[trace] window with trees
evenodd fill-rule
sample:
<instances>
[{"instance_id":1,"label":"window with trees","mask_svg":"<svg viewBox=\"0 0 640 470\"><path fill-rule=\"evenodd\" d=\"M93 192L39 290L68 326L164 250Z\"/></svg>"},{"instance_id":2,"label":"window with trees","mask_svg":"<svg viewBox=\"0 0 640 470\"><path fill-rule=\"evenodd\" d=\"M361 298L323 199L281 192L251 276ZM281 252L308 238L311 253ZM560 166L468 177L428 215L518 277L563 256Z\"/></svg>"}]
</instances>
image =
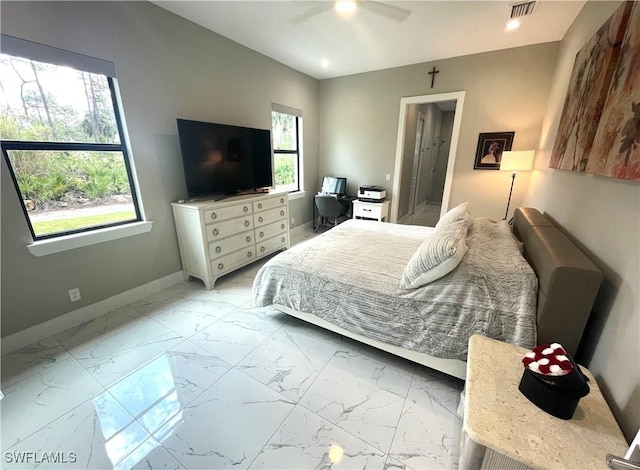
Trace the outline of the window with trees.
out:
<instances>
[{"instance_id":1,"label":"window with trees","mask_svg":"<svg viewBox=\"0 0 640 470\"><path fill-rule=\"evenodd\" d=\"M90 58L82 55L73 68L66 65L70 55L73 63L73 53L30 43L23 54L7 53L4 43L7 38L3 35L3 49L0 55L0 129L2 151L18 193L34 240L39 240L139 221L141 217L136 194L132 170L125 142L123 126L119 111L113 63L103 61L114 73L96 73L94 69L102 70L99 58L97 68ZM10 47L17 41L6 41ZM41 60L52 56L52 61ZM18 46L25 45L18 40Z\"/></svg>"},{"instance_id":2,"label":"window with trees","mask_svg":"<svg viewBox=\"0 0 640 470\"><path fill-rule=\"evenodd\" d=\"M274 152L274 185L276 190L287 191L289 192L302 190L300 179L301 157L301 153L300 149L301 145L302 121L301 113L297 110L293 110L277 105L273 105L272 118L272 133Z\"/></svg>"}]
</instances>

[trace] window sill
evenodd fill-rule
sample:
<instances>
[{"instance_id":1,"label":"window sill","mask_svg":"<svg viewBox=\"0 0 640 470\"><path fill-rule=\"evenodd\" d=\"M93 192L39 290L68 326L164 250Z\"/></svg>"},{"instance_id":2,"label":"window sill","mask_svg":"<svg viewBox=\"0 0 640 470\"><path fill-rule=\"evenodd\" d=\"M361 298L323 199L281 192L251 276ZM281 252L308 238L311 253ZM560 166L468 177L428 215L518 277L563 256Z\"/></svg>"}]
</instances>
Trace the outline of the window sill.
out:
<instances>
[{"instance_id":1,"label":"window sill","mask_svg":"<svg viewBox=\"0 0 640 470\"><path fill-rule=\"evenodd\" d=\"M288 197L289 201L293 200L300 199L304 198L306 194L306 191L294 191L296 192L292 192L288 193Z\"/></svg>"},{"instance_id":2,"label":"window sill","mask_svg":"<svg viewBox=\"0 0 640 470\"><path fill-rule=\"evenodd\" d=\"M27 246L28 250L35 256L39 257L83 247L149 232L152 228L153 222L149 221L143 221L121 226L111 227L89 232L63 236L48 240L37 241Z\"/></svg>"}]
</instances>

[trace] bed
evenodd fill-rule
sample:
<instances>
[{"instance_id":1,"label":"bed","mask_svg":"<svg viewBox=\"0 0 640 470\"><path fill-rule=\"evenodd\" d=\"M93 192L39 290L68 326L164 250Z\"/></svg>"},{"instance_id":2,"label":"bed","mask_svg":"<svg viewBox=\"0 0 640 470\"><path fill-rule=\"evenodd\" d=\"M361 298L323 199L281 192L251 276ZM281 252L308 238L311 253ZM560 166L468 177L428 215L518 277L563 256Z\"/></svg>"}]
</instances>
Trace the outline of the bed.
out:
<instances>
[{"instance_id":1,"label":"bed","mask_svg":"<svg viewBox=\"0 0 640 470\"><path fill-rule=\"evenodd\" d=\"M367 344L459 378L465 378L468 338L473 334L480 334L525 347L532 347L543 342L559 342L571 352L575 353L602 278L600 271L548 218L533 208L517 208L511 227L504 221L467 217L463 254L450 272L417 287L407 287L407 272L428 239L432 239L444 229L358 220L350 220L269 260L256 275L253 287L254 303L258 306L270 305L287 314Z\"/></svg>"}]
</instances>

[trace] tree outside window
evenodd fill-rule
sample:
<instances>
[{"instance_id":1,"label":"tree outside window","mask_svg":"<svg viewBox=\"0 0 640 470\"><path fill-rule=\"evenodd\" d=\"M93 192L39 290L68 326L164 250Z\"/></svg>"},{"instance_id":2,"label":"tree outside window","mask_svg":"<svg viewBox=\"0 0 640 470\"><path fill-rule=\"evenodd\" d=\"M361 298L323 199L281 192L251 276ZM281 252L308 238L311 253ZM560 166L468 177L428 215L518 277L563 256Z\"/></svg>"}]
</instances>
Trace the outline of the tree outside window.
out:
<instances>
[{"instance_id":1,"label":"tree outside window","mask_svg":"<svg viewBox=\"0 0 640 470\"><path fill-rule=\"evenodd\" d=\"M107 76L0 53L0 133L3 153L20 198L34 239L48 238L141 220L126 147L123 142L123 130L119 116L113 78Z\"/></svg>"},{"instance_id":2,"label":"tree outside window","mask_svg":"<svg viewBox=\"0 0 640 470\"><path fill-rule=\"evenodd\" d=\"M285 191L296 191L300 190L300 177L299 173L300 165L300 141L301 123L302 119L294 115L288 114L282 112L272 111L272 133L274 152L274 159L275 189Z\"/></svg>"}]
</instances>

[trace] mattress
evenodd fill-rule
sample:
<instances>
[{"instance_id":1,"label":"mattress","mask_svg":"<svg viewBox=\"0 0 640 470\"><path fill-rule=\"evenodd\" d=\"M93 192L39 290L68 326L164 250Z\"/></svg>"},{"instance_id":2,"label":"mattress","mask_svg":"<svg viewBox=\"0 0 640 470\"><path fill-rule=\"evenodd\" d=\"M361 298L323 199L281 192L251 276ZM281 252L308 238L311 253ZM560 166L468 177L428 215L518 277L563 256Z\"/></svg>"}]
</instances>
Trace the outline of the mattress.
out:
<instances>
[{"instance_id":1,"label":"mattress","mask_svg":"<svg viewBox=\"0 0 640 470\"><path fill-rule=\"evenodd\" d=\"M314 315L352 332L396 346L442 358L466 360L468 339L473 334L480 334L528 348L535 346L537 279L532 269L523 258L506 222L496 222L483 218L471 219L467 239L468 251L456 269L440 279L416 289L403 289L400 285L401 276L408 261L433 228L359 220L350 220L316 237L275 256L260 269L253 284L253 300L258 307L277 304Z\"/></svg>"}]
</instances>

